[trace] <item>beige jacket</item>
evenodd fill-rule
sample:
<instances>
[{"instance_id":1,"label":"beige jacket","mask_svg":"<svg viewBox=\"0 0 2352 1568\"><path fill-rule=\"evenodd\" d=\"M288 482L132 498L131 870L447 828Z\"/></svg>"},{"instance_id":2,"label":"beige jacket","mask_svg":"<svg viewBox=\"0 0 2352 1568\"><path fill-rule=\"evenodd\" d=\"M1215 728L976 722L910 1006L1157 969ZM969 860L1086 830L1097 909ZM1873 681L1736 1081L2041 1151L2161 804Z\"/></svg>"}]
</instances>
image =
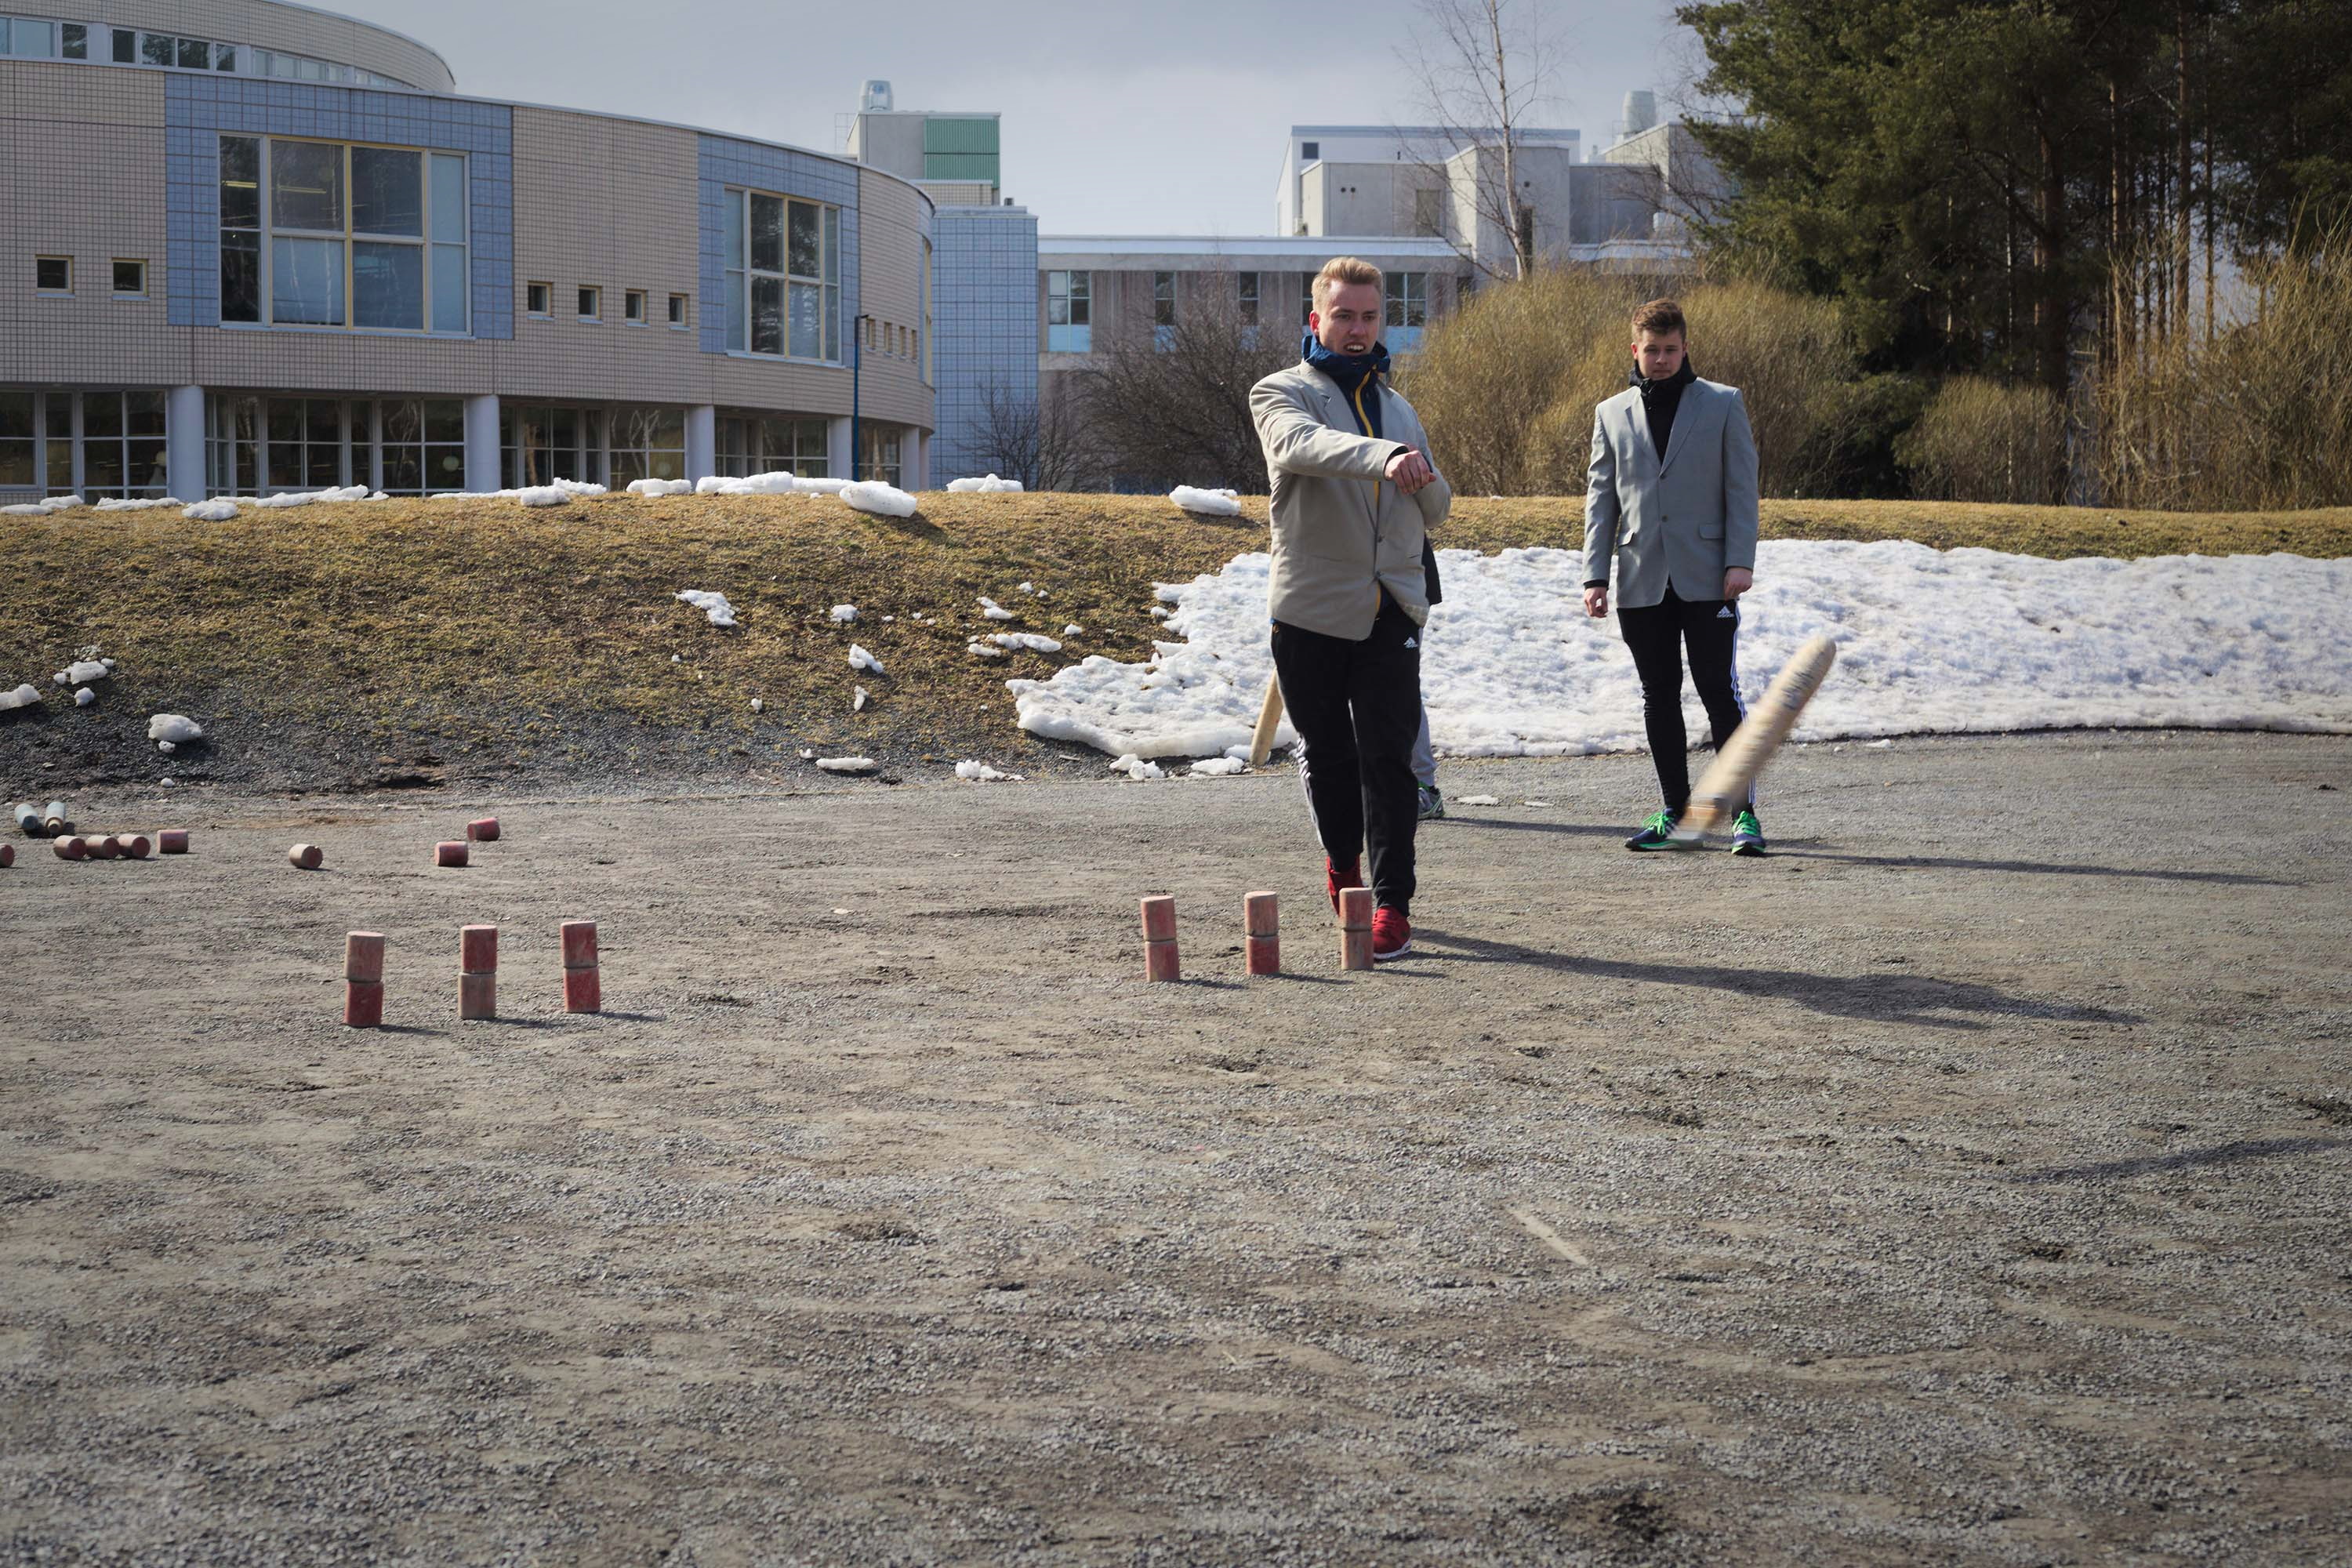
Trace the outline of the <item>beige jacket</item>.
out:
<instances>
[{"instance_id":1,"label":"beige jacket","mask_svg":"<svg viewBox=\"0 0 2352 1568\"><path fill-rule=\"evenodd\" d=\"M1443 476L1411 498L1385 479L1386 466L1398 452L1411 447L1429 456L1426 434L1405 398L1382 386L1382 438L1364 437L1337 384L1303 362L1260 380L1251 393L1251 409L1267 464L1271 488L1272 555L1269 609L1274 621L1358 642L1370 636L1382 588L1419 625L1429 615L1422 555L1426 531L1443 522L1453 494Z\"/></svg>"}]
</instances>

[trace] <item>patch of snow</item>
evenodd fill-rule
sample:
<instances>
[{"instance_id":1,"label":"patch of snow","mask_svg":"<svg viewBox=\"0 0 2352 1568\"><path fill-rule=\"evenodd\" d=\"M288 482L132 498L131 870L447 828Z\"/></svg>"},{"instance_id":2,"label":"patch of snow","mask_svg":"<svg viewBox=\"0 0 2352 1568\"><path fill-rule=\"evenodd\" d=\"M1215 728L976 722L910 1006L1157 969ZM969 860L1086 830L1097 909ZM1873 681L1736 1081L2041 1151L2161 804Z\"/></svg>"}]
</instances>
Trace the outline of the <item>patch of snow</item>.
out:
<instances>
[{"instance_id":1,"label":"patch of snow","mask_svg":"<svg viewBox=\"0 0 2352 1568\"><path fill-rule=\"evenodd\" d=\"M1007 650L1001 647L977 640L968 643L967 652L975 657L993 658L1000 658L1007 656Z\"/></svg>"},{"instance_id":2,"label":"patch of snow","mask_svg":"<svg viewBox=\"0 0 2352 1568\"><path fill-rule=\"evenodd\" d=\"M1882 739L1868 742L1865 749L1890 749L1893 744L1892 739Z\"/></svg>"},{"instance_id":3,"label":"patch of snow","mask_svg":"<svg viewBox=\"0 0 2352 1568\"><path fill-rule=\"evenodd\" d=\"M38 689L30 683L22 683L12 690L0 693L0 712L39 706L43 698Z\"/></svg>"},{"instance_id":4,"label":"patch of snow","mask_svg":"<svg viewBox=\"0 0 2352 1568\"><path fill-rule=\"evenodd\" d=\"M80 685L90 681L108 678L113 672L106 663L93 659L78 659L52 677L56 685L62 687Z\"/></svg>"},{"instance_id":5,"label":"patch of snow","mask_svg":"<svg viewBox=\"0 0 2352 1568\"><path fill-rule=\"evenodd\" d=\"M859 645L853 643L848 652L848 664L853 670L869 671L877 676L885 674L884 666L871 653Z\"/></svg>"},{"instance_id":6,"label":"patch of snow","mask_svg":"<svg viewBox=\"0 0 2352 1568\"><path fill-rule=\"evenodd\" d=\"M750 707L755 714L763 711L763 700L755 697L750 700Z\"/></svg>"},{"instance_id":7,"label":"patch of snow","mask_svg":"<svg viewBox=\"0 0 2352 1568\"><path fill-rule=\"evenodd\" d=\"M690 482L683 479L664 479L648 478L631 481L626 488L628 494L648 497L661 497L690 493L694 488Z\"/></svg>"},{"instance_id":8,"label":"patch of snow","mask_svg":"<svg viewBox=\"0 0 2352 1568\"><path fill-rule=\"evenodd\" d=\"M694 489L697 494L750 495L787 494L805 491L809 487L807 482L798 480L791 472L772 471L742 478L709 475L696 482Z\"/></svg>"},{"instance_id":9,"label":"patch of snow","mask_svg":"<svg viewBox=\"0 0 2352 1568\"><path fill-rule=\"evenodd\" d=\"M834 605L830 612L830 619L836 624L853 624L858 617L859 613L855 605L846 604Z\"/></svg>"},{"instance_id":10,"label":"patch of snow","mask_svg":"<svg viewBox=\"0 0 2352 1568\"><path fill-rule=\"evenodd\" d=\"M983 595L978 598L977 603L982 606L982 613L984 618L994 620L1009 620L1014 618L1013 613L1004 609L990 597Z\"/></svg>"},{"instance_id":11,"label":"patch of snow","mask_svg":"<svg viewBox=\"0 0 2352 1568\"><path fill-rule=\"evenodd\" d=\"M913 515L918 509L916 499L908 492L877 481L859 481L845 486L838 492L841 500L855 510L875 515L903 518Z\"/></svg>"},{"instance_id":12,"label":"patch of snow","mask_svg":"<svg viewBox=\"0 0 2352 1568\"><path fill-rule=\"evenodd\" d=\"M1085 628L1077 624L1066 624L1062 632L1063 637L1071 637L1084 634Z\"/></svg>"},{"instance_id":13,"label":"patch of snow","mask_svg":"<svg viewBox=\"0 0 2352 1568\"><path fill-rule=\"evenodd\" d=\"M1168 499L1177 507L1186 511L1202 515L1234 516L1240 514L1241 508L1235 491L1229 489L1209 489L1180 485L1171 491Z\"/></svg>"},{"instance_id":14,"label":"patch of snow","mask_svg":"<svg viewBox=\"0 0 2352 1568\"><path fill-rule=\"evenodd\" d=\"M799 755L802 760L814 760L815 756L814 750L807 748L803 748L799 751Z\"/></svg>"},{"instance_id":15,"label":"patch of snow","mask_svg":"<svg viewBox=\"0 0 2352 1568\"><path fill-rule=\"evenodd\" d=\"M159 499L146 499L128 500L114 498L102 499L95 504L94 510L103 512L140 510L168 507L178 508L187 504L176 498L166 497Z\"/></svg>"},{"instance_id":16,"label":"patch of snow","mask_svg":"<svg viewBox=\"0 0 2352 1568\"><path fill-rule=\"evenodd\" d=\"M1027 595L1034 595L1038 592L1035 588L1033 582L1025 581L1018 584L1018 592Z\"/></svg>"},{"instance_id":17,"label":"patch of snow","mask_svg":"<svg viewBox=\"0 0 2352 1568\"><path fill-rule=\"evenodd\" d=\"M1500 804L1498 797L1493 795L1462 795L1454 797L1454 804L1459 805L1493 806Z\"/></svg>"},{"instance_id":18,"label":"patch of snow","mask_svg":"<svg viewBox=\"0 0 2352 1568\"><path fill-rule=\"evenodd\" d=\"M816 765L823 770L838 773L857 773L873 771L877 764L871 759L860 756L816 759Z\"/></svg>"},{"instance_id":19,"label":"patch of snow","mask_svg":"<svg viewBox=\"0 0 2352 1568\"><path fill-rule=\"evenodd\" d=\"M975 760L966 759L956 764L955 774L960 778L975 782L1023 782L1024 775L1000 771Z\"/></svg>"},{"instance_id":20,"label":"patch of snow","mask_svg":"<svg viewBox=\"0 0 2352 1568\"><path fill-rule=\"evenodd\" d=\"M677 593L676 598L705 612L710 625L720 627L732 627L737 625L733 608L722 593L690 589Z\"/></svg>"},{"instance_id":21,"label":"patch of snow","mask_svg":"<svg viewBox=\"0 0 2352 1568\"><path fill-rule=\"evenodd\" d=\"M862 686L854 686L853 711L862 711L871 699L867 689Z\"/></svg>"},{"instance_id":22,"label":"patch of snow","mask_svg":"<svg viewBox=\"0 0 2352 1568\"><path fill-rule=\"evenodd\" d=\"M0 515L21 516L43 516L79 507L84 503L78 496L56 496L27 503L14 504L0 508Z\"/></svg>"},{"instance_id":23,"label":"patch of snow","mask_svg":"<svg viewBox=\"0 0 2352 1568\"><path fill-rule=\"evenodd\" d=\"M995 633L974 640L989 642L1003 649L1051 653L1062 651L1063 645L1055 639L1037 634L1023 633Z\"/></svg>"},{"instance_id":24,"label":"patch of snow","mask_svg":"<svg viewBox=\"0 0 2352 1568\"><path fill-rule=\"evenodd\" d=\"M158 741L156 749L161 752L168 754L175 752L177 748L176 744L170 741ZM173 781L166 780L167 784Z\"/></svg>"},{"instance_id":25,"label":"patch of snow","mask_svg":"<svg viewBox=\"0 0 2352 1568\"><path fill-rule=\"evenodd\" d=\"M1108 764L1110 771L1123 773L1132 780L1139 782L1162 778L1165 773L1157 763L1144 760L1130 752L1119 756Z\"/></svg>"},{"instance_id":26,"label":"patch of snow","mask_svg":"<svg viewBox=\"0 0 2352 1568\"><path fill-rule=\"evenodd\" d=\"M184 715L160 713L151 716L148 738L154 741L169 742L175 746L201 738L205 732L200 725Z\"/></svg>"},{"instance_id":27,"label":"patch of snow","mask_svg":"<svg viewBox=\"0 0 2352 1568\"><path fill-rule=\"evenodd\" d=\"M852 482L844 479L833 477L805 478L798 479L796 489L807 493L838 495Z\"/></svg>"},{"instance_id":28,"label":"patch of snow","mask_svg":"<svg viewBox=\"0 0 2352 1568\"><path fill-rule=\"evenodd\" d=\"M210 522L220 522L235 520L239 514L238 504L233 500L222 499L197 502L184 509L183 515L185 520Z\"/></svg>"},{"instance_id":29,"label":"patch of snow","mask_svg":"<svg viewBox=\"0 0 2352 1568\"><path fill-rule=\"evenodd\" d=\"M1248 771L1244 761L1227 756L1221 756L1193 763L1189 771L1195 776L1231 776Z\"/></svg>"},{"instance_id":30,"label":"patch of snow","mask_svg":"<svg viewBox=\"0 0 2352 1568\"><path fill-rule=\"evenodd\" d=\"M284 492L250 499L245 503L259 509L285 509L317 503L340 503L372 499L368 487L360 485L345 488L329 488L309 492Z\"/></svg>"},{"instance_id":31,"label":"patch of snow","mask_svg":"<svg viewBox=\"0 0 2352 1568\"><path fill-rule=\"evenodd\" d=\"M966 478L951 480L945 489L950 493L1003 493L1020 492L1024 489L1021 481L1003 479L992 472L984 478Z\"/></svg>"},{"instance_id":32,"label":"patch of snow","mask_svg":"<svg viewBox=\"0 0 2352 1568\"><path fill-rule=\"evenodd\" d=\"M87 686L83 686L75 690L74 697L77 705L85 707L96 702L97 695L93 689Z\"/></svg>"},{"instance_id":33,"label":"patch of snow","mask_svg":"<svg viewBox=\"0 0 2352 1568\"><path fill-rule=\"evenodd\" d=\"M1806 637L1824 630L1839 639L1840 659L1792 739L1805 741L2057 727L2193 727L2352 733L2352 662L2311 656L2339 642L2340 605L2352 598L2352 562L2287 555L2047 560L1978 549L1941 551L1909 542L1764 541L1754 589L1742 602L1741 690L1751 702ZM1582 558L1573 551L1440 552L1448 591L1428 624L1421 678L1436 751L1454 756L1559 755L1641 750L1644 742L1639 687L1615 626L1582 616ZM1009 680L1022 729L1045 737L1080 741L1111 755L1203 756L1248 741L1271 669L1265 619L1268 556L1255 552L1165 593L1180 604L1150 660L1135 664L1091 657L1044 680ZM1687 694L1693 733L1706 723Z\"/></svg>"}]
</instances>

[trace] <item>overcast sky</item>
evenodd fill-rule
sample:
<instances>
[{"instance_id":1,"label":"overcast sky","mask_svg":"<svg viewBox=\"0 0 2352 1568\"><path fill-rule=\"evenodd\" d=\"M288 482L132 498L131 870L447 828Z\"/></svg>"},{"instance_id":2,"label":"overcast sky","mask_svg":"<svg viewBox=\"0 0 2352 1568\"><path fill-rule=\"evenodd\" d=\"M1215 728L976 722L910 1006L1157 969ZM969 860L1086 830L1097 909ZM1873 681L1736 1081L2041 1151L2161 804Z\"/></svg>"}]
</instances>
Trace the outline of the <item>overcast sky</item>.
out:
<instances>
[{"instance_id":1,"label":"overcast sky","mask_svg":"<svg viewBox=\"0 0 2352 1568\"><path fill-rule=\"evenodd\" d=\"M835 115L854 110L863 79L890 79L898 108L1001 111L1005 194L1035 212L1045 233L1262 234L1270 231L1284 139L1291 123L1413 123L1423 115L1418 89L1397 54L1416 34L1416 0L1360 0L1343 7L1256 0L896 0L783 5L752 0L678 0L656 13L614 0L318 0L321 5L408 32L445 55L463 93L634 114L836 152ZM1662 0L1563 0L1544 9L1563 57L1543 122L1581 129L1588 147L1606 142L1628 88L1653 87L1664 104L1688 72L1689 40Z\"/></svg>"}]
</instances>

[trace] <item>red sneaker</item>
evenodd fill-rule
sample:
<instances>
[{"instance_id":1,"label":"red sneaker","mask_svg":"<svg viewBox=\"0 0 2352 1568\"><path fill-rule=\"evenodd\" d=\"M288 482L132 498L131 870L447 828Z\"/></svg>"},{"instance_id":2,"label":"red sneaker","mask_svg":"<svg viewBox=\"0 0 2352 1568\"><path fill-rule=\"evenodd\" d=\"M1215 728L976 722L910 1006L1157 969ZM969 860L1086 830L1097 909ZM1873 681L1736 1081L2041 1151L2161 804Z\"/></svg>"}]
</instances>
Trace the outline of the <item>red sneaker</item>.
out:
<instances>
[{"instance_id":1,"label":"red sneaker","mask_svg":"<svg viewBox=\"0 0 2352 1568\"><path fill-rule=\"evenodd\" d=\"M1407 916L1393 908L1382 907L1375 910L1372 926L1372 955L1375 963L1389 961L1405 955L1411 949L1411 928Z\"/></svg>"},{"instance_id":2,"label":"red sneaker","mask_svg":"<svg viewBox=\"0 0 2352 1568\"><path fill-rule=\"evenodd\" d=\"M1364 886L1360 860L1350 861L1343 870L1327 858L1327 891L1335 914L1339 913L1340 889Z\"/></svg>"}]
</instances>

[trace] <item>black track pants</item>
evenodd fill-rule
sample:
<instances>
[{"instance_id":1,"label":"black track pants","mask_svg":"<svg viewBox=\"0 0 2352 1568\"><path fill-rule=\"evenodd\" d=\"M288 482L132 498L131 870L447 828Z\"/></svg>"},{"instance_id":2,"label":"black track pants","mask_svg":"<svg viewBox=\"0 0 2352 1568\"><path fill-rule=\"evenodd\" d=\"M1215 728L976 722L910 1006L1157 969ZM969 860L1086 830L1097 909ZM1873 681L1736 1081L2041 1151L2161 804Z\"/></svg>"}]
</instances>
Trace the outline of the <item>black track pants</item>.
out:
<instances>
[{"instance_id":1,"label":"black track pants","mask_svg":"<svg viewBox=\"0 0 2352 1568\"><path fill-rule=\"evenodd\" d=\"M1417 821L1417 786L1411 759L1421 720L1419 627L1392 603L1385 601L1368 638L1355 642L1275 622L1271 646L1284 704L1300 738L1300 774L1314 821L1327 857L1344 868L1370 847L1370 880L1378 904L1408 914L1415 888L1414 837Z\"/></svg>"},{"instance_id":2,"label":"black track pants","mask_svg":"<svg viewBox=\"0 0 2352 1568\"><path fill-rule=\"evenodd\" d=\"M1691 787L1682 698L1684 648L1687 647L1690 679L1709 718L1714 743L1719 751L1745 716L1737 684L1736 637L1739 621L1736 601L1683 601L1670 586L1659 605L1617 610L1622 634L1633 656L1643 693L1646 733L1666 808L1679 815L1686 804Z\"/></svg>"}]
</instances>

